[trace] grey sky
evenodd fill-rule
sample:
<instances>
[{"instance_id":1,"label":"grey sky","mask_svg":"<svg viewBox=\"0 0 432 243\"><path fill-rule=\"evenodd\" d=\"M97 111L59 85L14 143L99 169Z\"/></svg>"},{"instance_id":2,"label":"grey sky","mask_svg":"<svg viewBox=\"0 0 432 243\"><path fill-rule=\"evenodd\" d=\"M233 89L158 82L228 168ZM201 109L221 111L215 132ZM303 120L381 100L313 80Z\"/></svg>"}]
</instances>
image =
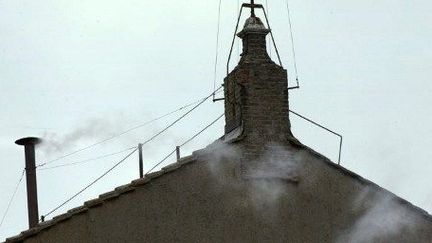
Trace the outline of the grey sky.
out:
<instances>
[{"instance_id":1,"label":"grey sky","mask_svg":"<svg viewBox=\"0 0 432 243\"><path fill-rule=\"evenodd\" d=\"M218 0L158 1L70 1L62 0L40 1L22 1L2 0L0 4L0 121L1 186L0 213L2 214L24 165L22 148L14 144L15 139L28 135L61 137L78 129L93 128L98 132L78 140L61 151L48 153L41 150L37 151L37 161L44 162L143 122L205 96L212 91L217 9ZM344 134L342 165L432 213L431 153L432 139L432 116L429 78L432 74L432 28L432 2L424 0L410 1L390 0L342 1L338 0L304 1L290 0L301 88L290 93L290 108ZM118 156L77 166L38 172L40 214L45 214L102 173L122 156ZM189 118L172 129L163 137L144 149L147 168L223 112L223 103L208 102ZM284 0L269 0L269 15L276 42L290 76L290 85L294 80L288 23ZM301 141L336 161L338 145L337 138L292 116L292 130ZM88 191L57 212L57 214L138 177L136 155ZM176 118L172 116L157 123L135 131L113 142L79 154L57 163L73 162L120 150L143 140ZM223 1L217 80L220 85L225 74L225 64L236 20L237 1ZM16 234L27 227L25 188L23 182L0 232L0 239ZM204 146L222 134L224 122L219 122L185 149L184 154ZM238 53L236 44L232 66L233 68Z\"/></svg>"}]
</instances>

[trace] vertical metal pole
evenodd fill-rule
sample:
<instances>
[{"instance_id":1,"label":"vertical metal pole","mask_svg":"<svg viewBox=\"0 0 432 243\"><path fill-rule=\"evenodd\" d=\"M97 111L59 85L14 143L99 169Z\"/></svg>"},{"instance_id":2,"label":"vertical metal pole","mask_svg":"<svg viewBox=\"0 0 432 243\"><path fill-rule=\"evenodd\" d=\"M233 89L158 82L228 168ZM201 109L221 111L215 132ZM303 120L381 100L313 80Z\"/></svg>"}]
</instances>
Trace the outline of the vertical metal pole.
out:
<instances>
[{"instance_id":1,"label":"vertical metal pole","mask_svg":"<svg viewBox=\"0 0 432 243\"><path fill-rule=\"evenodd\" d=\"M39 219L38 209L37 188L36 172L35 159L35 145L39 143L40 139L32 137L26 137L28 138L23 138L16 141L15 143L19 145L23 145L25 150L25 166L26 176L27 192L27 196L28 214L29 228L32 228L38 225Z\"/></svg>"},{"instance_id":2,"label":"vertical metal pole","mask_svg":"<svg viewBox=\"0 0 432 243\"><path fill-rule=\"evenodd\" d=\"M226 73L228 76L229 72L229 66L231 58L233 48L235 41L235 40L237 33L238 28L240 19L242 15L243 5L242 5L239 11L239 13L235 29L232 41L228 58L226 66Z\"/></svg>"},{"instance_id":3,"label":"vertical metal pole","mask_svg":"<svg viewBox=\"0 0 432 243\"><path fill-rule=\"evenodd\" d=\"M270 26L269 23L269 22L265 9L263 8L264 17L265 17L268 28L270 31L270 36L273 43L274 48L277 55L280 66L283 67L279 53L277 47L275 43L274 37Z\"/></svg>"},{"instance_id":4,"label":"vertical metal pole","mask_svg":"<svg viewBox=\"0 0 432 243\"><path fill-rule=\"evenodd\" d=\"M177 161L181 160L180 159L180 146L176 146L176 153Z\"/></svg>"},{"instance_id":5,"label":"vertical metal pole","mask_svg":"<svg viewBox=\"0 0 432 243\"><path fill-rule=\"evenodd\" d=\"M342 144L343 140L343 136L321 125L313 121L312 120L305 117L291 110L288 111L295 115L317 126L339 137L340 139L339 147L338 160L338 165L340 165L341 156Z\"/></svg>"},{"instance_id":6,"label":"vertical metal pole","mask_svg":"<svg viewBox=\"0 0 432 243\"><path fill-rule=\"evenodd\" d=\"M140 144L142 143L138 144L139 154L139 174L140 178L143 178L144 177L143 170L143 157L142 148L142 144Z\"/></svg>"},{"instance_id":7,"label":"vertical metal pole","mask_svg":"<svg viewBox=\"0 0 432 243\"><path fill-rule=\"evenodd\" d=\"M341 156L342 144L343 138L341 135L340 138L339 150L338 159L338 165L340 165Z\"/></svg>"}]
</instances>

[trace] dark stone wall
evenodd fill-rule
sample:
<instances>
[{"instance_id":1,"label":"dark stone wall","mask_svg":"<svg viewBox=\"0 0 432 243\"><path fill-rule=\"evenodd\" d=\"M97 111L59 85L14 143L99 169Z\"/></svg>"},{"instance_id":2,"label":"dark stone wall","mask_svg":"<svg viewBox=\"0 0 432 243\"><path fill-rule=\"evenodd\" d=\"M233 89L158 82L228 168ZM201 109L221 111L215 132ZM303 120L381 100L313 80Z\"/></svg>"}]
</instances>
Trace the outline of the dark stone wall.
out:
<instances>
[{"instance_id":1,"label":"dark stone wall","mask_svg":"<svg viewBox=\"0 0 432 243\"><path fill-rule=\"evenodd\" d=\"M242 41L243 45L243 51L242 58L239 63L247 62L245 63L255 62L257 63L262 62L266 62L271 61L269 56L266 50L266 32L256 33L247 33L247 32L243 35L241 35L243 39Z\"/></svg>"},{"instance_id":2,"label":"dark stone wall","mask_svg":"<svg viewBox=\"0 0 432 243\"><path fill-rule=\"evenodd\" d=\"M252 153L255 157L264 151L267 144L288 144L288 141L293 137L290 128L289 114L287 74L286 70L273 62L267 54L265 38L269 31L265 29L260 20L256 18L248 22L254 22L253 28L246 25L244 30L238 34L243 40L243 51L241 59L239 63L234 69L224 80L225 96L225 114L226 120L225 133L227 134L236 128L242 126L243 132L242 144L251 149L246 152Z\"/></svg>"},{"instance_id":3,"label":"dark stone wall","mask_svg":"<svg viewBox=\"0 0 432 243\"><path fill-rule=\"evenodd\" d=\"M291 151L298 165L295 169L298 174L298 183L293 183L287 180L270 179L264 180L242 180L237 176L238 161L231 156L223 157L228 149L222 147L222 151L216 151L207 156L197 156L198 161L185 165L173 172L153 179L146 184L129 193L113 199L43 231L34 237L26 239L26 243L90 242L95 243L122 242L270 242L315 243L375 242L390 243L429 243L432 238L432 220L426 217L410 206L403 203L393 195L372 185L363 183L345 174L306 151Z\"/></svg>"},{"instance_id":4,"label":"dark stone wall","mask_svg":"<svg viewBox=\"0 0 432 243\"><path fill-rule=\"evenodd\" d=\"M291 143L293 139L290 129L286 70L272 62L266 53L265 38L268 31L256 25L260 21L252 19L253 27L241 32L244 48L240 63L224 80L225 90L226 134L240 127L244 130L239 139L231 143L214 143L206 149L198 152L181 166L146 176L144 185L135 185L129 193L110 199L47 229L32 237L24 239L25 243L90 242L100 243L115 242L274 242L307 243L382 242L430 243L432 238L432 216L385 190L334 164L326 158L299 144Z\"/></svg>"}]
</instances>

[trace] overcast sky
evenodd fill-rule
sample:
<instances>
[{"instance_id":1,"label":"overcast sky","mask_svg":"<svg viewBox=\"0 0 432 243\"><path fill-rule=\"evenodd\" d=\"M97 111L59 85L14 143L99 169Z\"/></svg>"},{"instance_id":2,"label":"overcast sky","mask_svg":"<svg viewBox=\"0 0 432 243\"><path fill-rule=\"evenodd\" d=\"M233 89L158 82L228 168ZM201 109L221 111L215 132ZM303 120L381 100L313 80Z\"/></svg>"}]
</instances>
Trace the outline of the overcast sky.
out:
<instances>
[{"instance_id":1,"label":"overcast sky","mask_svg":"<svg viewBox=\"0 0 432 243\"><path fill-rule=\"evenodd\" d=\"M25 164L23 149L13 142L23 136L40 136L56 140L62 149L55 150L46 146L37 150L37 162L43 163L137 125L196 100L212 92L218 0L154 1L131 0L121 1L94 0L84 1L50 0L43 1L1 0L0 5L0 142L0 196L0 216L4 211ZM432 69L432 2L427 0L369 0L357 1L323 0L307 1L291 0L290 4L301 89L290 91L290 108L344 135L342 165L432 213L431 157L432 137L431 83ZM101 174L126 154L115 156L74 166L38 171L39 209L41 215L47 213ZM146 169L223 112L223 102L209 102L144 149ZM78 161L122 150L146 139L182 113L176 113L157 122L131 132L113 141L55 162L51 165ZM294 73L285 0L268 0L270 22L285 67L288 71L290 85L294 84ZM136 153L112 173L86 192L49 217L50 218L118 186L138 177ZM335 161L338 153L338 138L292 116L292 130L298 139ZM238 10L236 1L223 0L222 5L217 83L221 84ZM0 230L0 239L17 234L28 227L24 179ZM222 119L181 151L184 155L204 146L222 135L224 123ZM237 43L234 50L233 67L239 52Z\"/></svg>"}]
</instances>

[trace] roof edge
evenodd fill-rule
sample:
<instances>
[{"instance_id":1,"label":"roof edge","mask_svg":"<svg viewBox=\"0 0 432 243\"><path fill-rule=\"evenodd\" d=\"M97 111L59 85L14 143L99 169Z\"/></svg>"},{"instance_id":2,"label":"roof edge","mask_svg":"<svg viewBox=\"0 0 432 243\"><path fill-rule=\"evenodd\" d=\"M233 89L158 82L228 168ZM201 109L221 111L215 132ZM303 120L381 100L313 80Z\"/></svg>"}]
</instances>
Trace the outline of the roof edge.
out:
<instances>
[{"instance_id":1,"label":"roof edge","mask_svg":"<svg viewBox=\"0 0 432 243\"><path fill-rule=\"evenodd\" d=\"M196 161L196 157L194 155L190 155L182 158L176 162L168 165L164 167L159 171L154 172L147 174L142 178L136 179L127 184L117 187L112 191L107 192L99 195L98 198L91 199L84 202L83 205L73 208L69 210L65 213L58 215L49 220L40 223L36 226L27 230L23 231L19 234L5 239L4 243L15 242L21 242L26 239L30 238L36 235L42 231L50 228L61 222L68 220L75 216L80 214L85 213L90 209L96 207L102 206L106 202L117 198L123 195L133 191L140 187L145 185L152 180L157 178L165 174L172 172L181 167L192 162Z\"/></svg>"},{"instance_id":2,"label":"roof edge","mask_svg":"<svg viewBox=\"0 0 432 243\"><path fill-rule=\"evenodd\" d=\"M147 174L142 178L136 179L127 184L117 187L112 191L101 194L97 198L86 201L80 206L73 208L62 214L58 215L47 221L40 223L35 227L23 231L18 235L6 238L5 243L20 242L36 235L40 232L54 226L58 223L68 220L75 216L87 212L90 208L101 206L106 202L115 199L136 189L145 185L152 180L175 171L185 165L193 162L200 161L208 153L207 149L210 145L206 146L208 147L193 152L192 155L184 157L177 161L164 167L159 171L154 172ZM399 201L398 202L410 208L418 213L428 221L432 222L432 216L426 211L414 205L408 201L353 172L333 162L322 154L303 144L296 139L290 140L290 144L298 148L309 152L314 156L338 171L357 180L362 184L372 186L377 190L389 194Z\"/></svg>"}]
</instances>

